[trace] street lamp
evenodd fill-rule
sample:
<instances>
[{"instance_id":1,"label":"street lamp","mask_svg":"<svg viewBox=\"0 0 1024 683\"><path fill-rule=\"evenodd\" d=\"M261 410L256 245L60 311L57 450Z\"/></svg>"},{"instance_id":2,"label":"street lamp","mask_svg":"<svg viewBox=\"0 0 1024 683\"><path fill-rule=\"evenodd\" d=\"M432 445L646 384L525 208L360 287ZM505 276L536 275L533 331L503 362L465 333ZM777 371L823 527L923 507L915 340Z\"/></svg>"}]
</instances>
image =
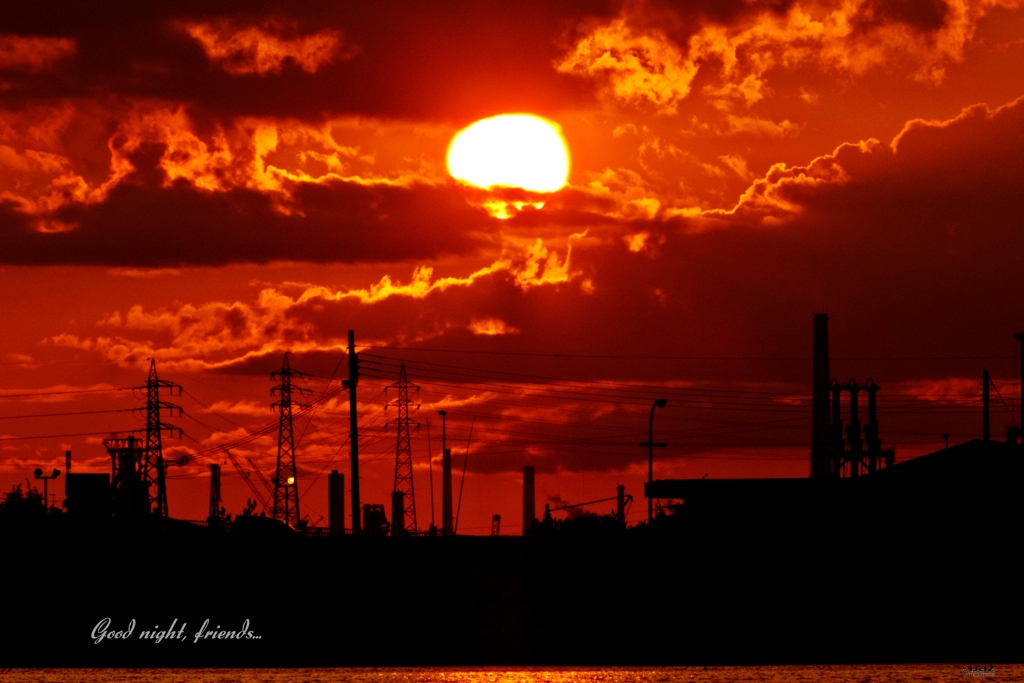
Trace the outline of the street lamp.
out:
<instances>
[{"instance_id":1,"label":"street lamp","mask_svg":"<svg viewBox=\"0 0 1024 683\"><path fill-rule=\"evenodd\" d=\"M52 474L44 477L41 467L34 470L34 475L36 479L42 479L44 482L44 495L43 499L44 505L44 510L49 508L48 499L48 482L50 479L54 479L60 476L61 472L59 469L53 469Z\"/></svg>"},{"instance_id":2,"label":"street lamp","mask_svg":"<svg viewBox=\"0 0 1024 683\"><path fill-rule=\"evenodd\" d=\"M948 433L942 433L940 436L944 439L945 443L945 448L948 449L949 447L949 440L950 434Z\"/></svg>"},{"instance_id":3,"label":"street lamp","mask_svg":"<svg viewBox=\"0 0 1024 683\"><path fill-rule=\"evenodd\" d=\"M665 407L668 401L659 398L655 400L652 406L649 419L649 437L647 442L638 445L648 447L648 482L649 488L653 481L653 449L655 446L660 447L667 447L668 443L657 443L653 442L653 420L655 409ZM648 526L653 522L653 498L649 489L648 491Z\"/></svg>"}]
</instances>

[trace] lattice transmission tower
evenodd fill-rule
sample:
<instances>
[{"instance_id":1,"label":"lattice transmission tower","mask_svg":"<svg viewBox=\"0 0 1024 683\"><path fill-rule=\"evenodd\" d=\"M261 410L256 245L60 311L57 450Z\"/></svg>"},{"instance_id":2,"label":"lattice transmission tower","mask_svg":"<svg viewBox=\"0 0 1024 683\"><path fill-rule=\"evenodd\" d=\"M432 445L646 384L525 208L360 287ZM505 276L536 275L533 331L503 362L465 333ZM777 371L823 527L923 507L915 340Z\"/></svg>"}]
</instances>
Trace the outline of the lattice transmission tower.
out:
<instances>
[{"instance_id":1,"label":"lattice transmission tower","mask_svg":"<svg viewBox=\"0 0 1024 683\"><path fill-rule=\"evenodd\" d=\"M154 359L150 359L151 363L149 376L145 386L134 386L132 390L144 390L148 393L146 407L137 409L146 411L146 437L144 441L133 436L112 435L102 442L112 458L112 484L116 501L117 514L135 516L153 514L164 517L168 517L168 510L164 462L162 450L162 432L183 434L179 427L163 422L161 416L165 412L171 417L183 414L180 406L161 400L160 388L167 390L171 396L181 393L182 387L175 383L159 379Z\"/></svg>"},{"instance_id":2,"label":"lattice transmission tower","mask_svg":"<svg viewBox=\"0 0 1024 683\"><path fill-rule=\"evenodd\" d=\"M421 387L413 385L408 381L404 364L401 363L399 380L387 387L397 389L398 394L396 399L386 405L397 406L399 416L392 423L397 426L396 460L394 490L404 493L404 520L392 520L392 528L403 528L408 535L416 534L418 529L416 515L411 447L409 407L410 403L409 394L410 387L418 392ZM419 426L418 421L415 426Z\"/></svg>"},{"instance_id":3,"label":"lattice transmission tower","mask_svg":"<svg viewBox=\"0 0 1024 683\"><path fill-rule=\"evenodd\" d=\"M166 431L172 434L177 431L180 437L182 433L181 428L162 422L161 415L164 410L171 417L182 415L181 406L160 400L160 388L165 389L170 396L181 395L182 388L179 384L159 379L154 359L150 359L151 363L149 375L145 387L135 387L147 391L147 410L146 445L140 463L140 473L143 486L148 487L151 510L158 516L167 517L168 513L165 473L165 466L162 450L162 433Z\"/></svg>"},{"instance_id":4,"label":"lattice transmission tower","mask_svg":"<svg viewBox=\"0 0 1024 683\"><path fill-rule=\"evenodd\" d=\"M297 404L301 409L307 406L292 400L293 392L300 396L311 391L293 382L311 377L310 375L290 368L289 354L285 353L282 369L271 373L271 380L281 382L271 389L271 395L279 396L279 400L271 405L279 409L279 438L276 470L272 482L274 486L273 517L293 526L297 526L300 520L297 471L296 467L292 407Z\"/></svg>"}]
</instances>

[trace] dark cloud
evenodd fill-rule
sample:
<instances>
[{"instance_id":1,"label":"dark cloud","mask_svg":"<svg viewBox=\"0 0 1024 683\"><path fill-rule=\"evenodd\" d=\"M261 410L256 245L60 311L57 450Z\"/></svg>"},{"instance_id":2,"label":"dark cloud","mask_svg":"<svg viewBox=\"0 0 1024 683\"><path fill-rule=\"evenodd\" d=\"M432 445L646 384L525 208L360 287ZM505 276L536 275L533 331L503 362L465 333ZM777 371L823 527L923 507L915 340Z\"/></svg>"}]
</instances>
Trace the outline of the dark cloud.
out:
<instances>
[{"instance_id":1,"label":"dark cloud","mask_svg":"<svg viewBox=\"0 0 1024 683\"><path fill-rule=\"evenodd\" d=\"M52 73L31 76L10 74L2 100L10 104L38 98L92 97L116 95L182 101L218 117L229 115L270 115L318 119L327 112L388 117L438 118L462 122L504 110L548 112L589 99L589 88L556 73L550 65L558 55L557 40L566 28L588 15L606 16L616 10L606 2L518 3L337 3L329 2L177 3L172 6L143 6L136 3L106 3L99 9L44 2L0 8L0 25L14 34L66 37L77 41L77 54ZM179 27L182 21L223 21L258 24L267 19L289 22L306 32L328 29L339 32L354 54L309 73L289 61L279 73L231 75L209 60L200 45Z\"/></svg>"},{"instance_id":2,"label":"dark cloud","mask_svg":"<svg viewBox=\"0 0 1024 683\"><path fill-rule=\"evenodd\" d=\"M391 262L470 253L485 243L477 236L495 221L467 204L453 188L413 184L407 187L339 181L297 184L287 214L274 204L276 197L242 187L223 192L206 192L181 179L166 187L164 172L156 165L166 149L161 145L143 144L130 158L137 170L116 186L97 204L71 203L57 210L50 218L73 228L62 232L37 232L33 221L16 210L10 201L0 205L0 263L23 265L52 265L63 264L156 267L280 261L337 262Z\"/></svg>"},{"instance_id":3,"label":"dark cloud","mask_svg":"<svg viewBox=\"0 0 1024 683\"><path fill-rule=\"evenodd\" d=\"M863 7L857 17L856 26L862 30L890 22L897 22L907 24L921 31L935 31L943 26L950 11L949 5L943 0L872 0Z\"/></svg>"},{"instance_id":4,"label":"dark cloud","mask_svg":"<svg viewBox=\"0 0 1024 683\"><path fill-rule=\"evenodd\" d=\"M707 22L728 24L740 18L763 12L769 12L781 15L787 12L797 0L651 0L644 2L629 2L624 6L631 17L645 25L657 27L678 38L684 38Z\"/></svg>"}]
</instances>

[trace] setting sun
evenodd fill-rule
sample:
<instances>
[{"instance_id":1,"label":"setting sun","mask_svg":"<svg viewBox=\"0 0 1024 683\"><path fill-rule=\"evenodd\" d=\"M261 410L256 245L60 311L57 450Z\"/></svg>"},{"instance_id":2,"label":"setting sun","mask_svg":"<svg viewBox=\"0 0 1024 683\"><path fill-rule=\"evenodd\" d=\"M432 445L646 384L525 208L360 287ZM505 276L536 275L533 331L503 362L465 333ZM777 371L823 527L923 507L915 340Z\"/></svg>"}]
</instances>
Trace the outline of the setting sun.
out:
<instances>
[{"instance_id":1,"label":"setting sun","mask_svg":"<svg viewBox=\"0 0 1024 683\"><path fill-rule=\"evenodd\" d=\"M447 155L449 173L457 179L481 188L514 187L536 192L554 192L566 185L569 169L569 153L559 125L540 117L528 114L505 114L477 121L455 135L450 144Z\"/></svg>"}]
</instances>

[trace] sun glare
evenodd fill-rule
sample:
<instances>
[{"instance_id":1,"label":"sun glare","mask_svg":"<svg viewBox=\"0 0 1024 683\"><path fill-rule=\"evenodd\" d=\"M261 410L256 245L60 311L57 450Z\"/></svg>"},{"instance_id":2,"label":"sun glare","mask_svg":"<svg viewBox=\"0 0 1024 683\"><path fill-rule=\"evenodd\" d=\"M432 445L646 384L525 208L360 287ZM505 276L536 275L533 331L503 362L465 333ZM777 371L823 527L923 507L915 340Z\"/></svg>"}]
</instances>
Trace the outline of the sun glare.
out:
<instances>
[{"instance_id":1,"label":"sun glare","mask_svg":"<svg viewBox=\"0 0 1024 683\"><path fill-rule=\"evenodd\" d=\"M505 114L477 121L455 135L448 148L447 165L452 177L480 188L511 187L536 192L554 192L566 185L569 169L569 152L559 126L555 123L531 114Z\"/></svg>"}]
</instances>

